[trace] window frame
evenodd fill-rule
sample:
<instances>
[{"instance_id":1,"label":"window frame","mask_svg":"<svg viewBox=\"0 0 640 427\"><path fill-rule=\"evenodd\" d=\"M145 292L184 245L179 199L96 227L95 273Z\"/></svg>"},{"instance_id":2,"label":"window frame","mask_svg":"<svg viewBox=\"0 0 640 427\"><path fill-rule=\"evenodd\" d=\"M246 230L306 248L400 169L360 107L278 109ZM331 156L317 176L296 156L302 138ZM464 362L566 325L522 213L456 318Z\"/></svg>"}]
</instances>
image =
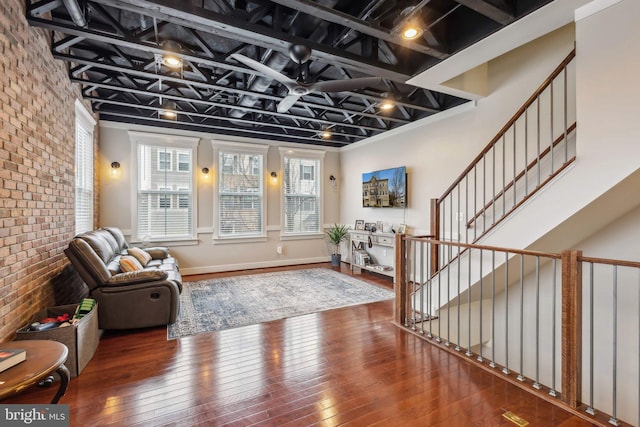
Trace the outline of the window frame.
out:
<instances>
[{"instance_id":1,"label":"window frame","mask_svg":"<svg viewBox=\"0 0 640 427\"><path fill-rule=\"evenodd\" d=\"M75 167L74 186L74 228L76 234L93 230L95 222L95 133L96 121L80 100L76 99L75 104L75 128L74 143L75 141L74 153L75 157L74 162ZM80 218L78 214L84 207L79 205L80 198L79 191L86 191L88 195L88 214L86 218ZM88 155L85 163L81 163L79 152L81 148ZM79 137L79 132L84 132L87 137L82 140L87 146L80 147L81 143ZM88 181L88 185L80 187L80 181ZM79 179L80 174L84 175L84 179Z\"/></svg>"},{"instance_id":2,"label":"window frame","mask_svg":"<svg viewBox=\"0 0 640 427\"><path fill-rule=\"evenodd\" d=\"M323 184L325 151L318 150L298 149L284 147L280 147L280 168L282 177L280 187L280 219L281 225L280 236L280 240L294 240L314 238L324 238L324 188ZM318 230L309 232L287 232L286 226L285 197L286 199L285 186L286 175L285 172L285 158L291 158L303 160L318 161L317 180L317 199L318 205ZM301 167L301 175L300 179L302 182L302 164Z\"/></svg>"},{"instance_id":3,"label":"window frame","mask_svg":"<svg viewBox=\"0 0 640 427\"><path fill-rule=\"evenodd\" d=\"M212 140L212 144L214 153L214 162L216 170L216 183L213 187L213 229L214 227L213 240L214 244L263 242L267 240L267 181L266 177L267 171L267 158L269 147L268 145ZM261 156L260 190L261 228L258 232L233 235L221 234L220 218L221 210L220 198L222 194L220 187L223 181L223 174L230 173L227 166L221 160L221 154L236 154L252 156ZM233 165L231 165L231 174L233 171Z\"/></svg>"},{"instance_id":4,"label":"window frame","mask_svg":"<svg viewBox=\"0 0 640 427\"><path fill-rule=\"evenodd\" d=\"M128 131L131 144L131 164L136 168L136 172L132 173L131 186L131 243L146 243L151 242L155 244L161 243L167 245L194 244L198 243L197 203L198 195L197 177L194 172L198 161L197 157L200 138L174 135L158 134L144 132ZM146 240L143 236L139 236L138 227L138 195L140 180L138 150L139 145L149 145L164 146L178 152L187 152L191 151L192 155L190 170L191 174L190 179L192 208L190 217L191 229L183 236L162 236ZM170 207L161 209L173 210L177 209L174 200L174 193L177 194L176 190L170 189L169 199ZM159 164L155 169L159 172L166 172L179 173L171 169L159 169ZM158 207L162 196L158 193ZM174 164L171 154L171 166ZM160 157L158 154L158 162Z\"/></svg>"}]
</instances>

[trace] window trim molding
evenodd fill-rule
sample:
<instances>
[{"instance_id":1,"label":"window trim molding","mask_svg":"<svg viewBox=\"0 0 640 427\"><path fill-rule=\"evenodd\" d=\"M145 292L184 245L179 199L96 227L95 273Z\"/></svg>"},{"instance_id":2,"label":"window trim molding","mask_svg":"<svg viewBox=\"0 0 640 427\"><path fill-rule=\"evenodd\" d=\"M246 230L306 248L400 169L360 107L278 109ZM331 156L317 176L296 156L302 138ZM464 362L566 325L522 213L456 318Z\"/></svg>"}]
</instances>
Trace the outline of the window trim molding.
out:
<instances>
[{"instance_id":1,"label":"window trim molding","mask_svg":"<svg viewBox=\"0 0 640 427\"><path fill-rule=\"evenodd\" d=\"M280 159L280 174L282 178L280 184L280 193L279 197L280 201L280 240L302 240L306 238L313 239L324 237L324 230L323 226L324 222L324 190L322 181L324 176L324 160L326 151L322 150L303 149L288 147L279 147ZM320 230L316 232L300 233L286 232L285 221L285 199L284 170L285 172L284 161L285 157L292 157L302 159L315 160L319 160L318 181L318 196L320 204L318 214L319 218Z\"/></svg>"},{"instance_id":2,"label":"window trim molding","mask_svg":"<svg viewBox=\"0 0 640 427\"><path fill-rule=\"evenodd\" d=\"M212 139L214 172L216 178L213 186L213 228L212 239L214 244L263 242L267 240L267 195L267 160L269 145L237 142ZM262 203L262 229L260 234L250 235L228 236L220 236L219 232L220 228L219 223L219 187L221 180L222 169L220 165L220 152L242 154L258 154L262 155L262 191L261 195Z\"/></svg>"},{"instance_id":3,"label":"window trim molding","mask_svg":"<svg viewBox=\"0 0 640 427\"><path fill-rule=\"evenodd\" d=\"M131 239L135 242L140 242L137 236L138 232L138 208L137 201L139 181L139 174L137 170L138 164L138 148L139 144L156 144L170 146L176 148L185 148L193 151L191 180L192 192L192 201L193 203L191 216L192 226L191 235L181 239L169 238L165 238L150 241L158 244L162 242L182 242L197 241L198 237L197 208L198 193L197 178L195 171L197 169L198 161L197 157L198 151L198 146L201 138L197 137L190 137L178 135L162 134L134 131L128 131L129 138L131 143L131 165L136 168L136 172L132 173L131 184Z\"/></svg>"},{"instance_id":4,"label":"window trim molding","mask_svg":"<svg viewBox=\"0 0 640 427\"><path fill-rule=\"evenodd\" d=\"M89 111L79 99L76 99L74 103L75 114L74 127L74 165L75 169L74 178L74 232L77 234L82 231L91 231L95 226L96 202L95 204L96 186L96 160L95 137L95 129L97 122ZM91 145L91 223L91 227L87 230L80 230L77 228L78 190L77 184L78 164L78 127L90 135Z\"/></svg>"}]
</instances>

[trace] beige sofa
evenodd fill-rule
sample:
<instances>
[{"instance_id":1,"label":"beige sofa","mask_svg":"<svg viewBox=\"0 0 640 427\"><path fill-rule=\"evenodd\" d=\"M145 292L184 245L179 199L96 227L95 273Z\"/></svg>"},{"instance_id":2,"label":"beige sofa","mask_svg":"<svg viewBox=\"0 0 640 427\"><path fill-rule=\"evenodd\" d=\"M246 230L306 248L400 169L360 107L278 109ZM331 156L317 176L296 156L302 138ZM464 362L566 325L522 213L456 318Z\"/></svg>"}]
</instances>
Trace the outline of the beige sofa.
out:
<instances>
[{"instance_id":1,"label":"beige sofa","mask_svg":"<svg viewBox=\"0 0 640 427\"><path fill-rule=\"evenodd\" d=\"M182 281L176 259L170 256L168 248L143 248L152 258L141 270L126 272L121 271L120 258L126 254L129 247L120 229L112 227L106 227L78 235L73 238L65 252L71 262L90 289L90 296L98 302L99 328L104 329L125 329L149 327L174 323L179 312L180 302L179 298L182 288Z\"/></svg>"}]
</instances>

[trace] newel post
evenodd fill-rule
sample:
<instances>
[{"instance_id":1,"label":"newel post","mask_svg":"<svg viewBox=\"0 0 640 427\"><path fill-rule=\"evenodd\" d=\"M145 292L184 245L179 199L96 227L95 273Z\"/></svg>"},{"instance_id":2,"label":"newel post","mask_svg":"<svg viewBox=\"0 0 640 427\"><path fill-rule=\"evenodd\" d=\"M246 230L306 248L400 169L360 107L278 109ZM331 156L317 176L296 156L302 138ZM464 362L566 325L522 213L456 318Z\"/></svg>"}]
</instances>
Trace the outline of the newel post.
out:
<instances>
[{"instance_id":1,"label":"newel post","mask_svg":"<svg viewBox=\"0 0 640 427\"><path fill-rule=\"evenodd\" d=\"M407 281L406 280L407 258L406 244L405 235L399 233L395 235L395 268L394 285L395 295L394 316L394 320L398 325L402 325L407 317L406 316Z\"/></svg>"},{"instance_id":2,"label":"newel post","mask_svg":"<svg viewBox=\"0 0 640 427\"><path fill-rule=\"evenodd\" d=\"M561 401L574 408L581 404L582 376L582 267L580 259L582 255L581 251L568 251L562 251L562 374L562 388Z\"/></svg>"},{"instance_id":3,"label":"newel post","mask_svg":"<svg viewBox=\"0 0 640 427\"><path fill-rule=\"evenodd\" d=\"M440 240L440 214L439 199L435 198L431 199L430 210L430 234L434 240ZM430 276L434 275L439 269L439 245L435 244L431 245L431 255Z\"/></svg>"}]
</instances>

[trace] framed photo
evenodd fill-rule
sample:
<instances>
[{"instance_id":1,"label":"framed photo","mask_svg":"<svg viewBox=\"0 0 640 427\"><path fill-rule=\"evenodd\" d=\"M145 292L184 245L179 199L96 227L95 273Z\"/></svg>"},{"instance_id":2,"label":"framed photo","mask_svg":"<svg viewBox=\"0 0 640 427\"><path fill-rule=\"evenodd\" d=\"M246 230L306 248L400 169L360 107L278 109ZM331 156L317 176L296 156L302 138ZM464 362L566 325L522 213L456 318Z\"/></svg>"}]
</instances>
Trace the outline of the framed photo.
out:
<instances>
[{"instance_id":1,"label":"framed photo","mask_svg":"<svg viewBox=\"0 0 640 427\"><path fill-rule=\"evenodd\" d=\"M373 230L375 227L375 223L372 223L368 222L364 224L364 231L373 231Z\"/></svg>"},{"instance_id":2,"label":"framed photo","mask_svg":"<svg viewBox=\"0 0 640 427\"><path fill-rule=\"evenodd\" d=\"M376 231L380 232L384 232L383 221L376 221Z\"/></svg>"},{"instance_id":3,"label":"framed photo","mask_svg":"<svg viewBox=\"0 0 640 427\"><path fill-rule=\"evenodd\" d=\"M355 223L355 230L364 230L364 220L356 220Z\"/></svg>"},{"instance_id":4,"label":"framed photo","mask_svg":"<svg viewBox=\"0 0 640 427\"><path fill-rule=\"evenodd\" d=\"M398 227L397 232L401 234L405 234L406 230L406 224L399 224Z\"/></svg>"}]
</instances>

